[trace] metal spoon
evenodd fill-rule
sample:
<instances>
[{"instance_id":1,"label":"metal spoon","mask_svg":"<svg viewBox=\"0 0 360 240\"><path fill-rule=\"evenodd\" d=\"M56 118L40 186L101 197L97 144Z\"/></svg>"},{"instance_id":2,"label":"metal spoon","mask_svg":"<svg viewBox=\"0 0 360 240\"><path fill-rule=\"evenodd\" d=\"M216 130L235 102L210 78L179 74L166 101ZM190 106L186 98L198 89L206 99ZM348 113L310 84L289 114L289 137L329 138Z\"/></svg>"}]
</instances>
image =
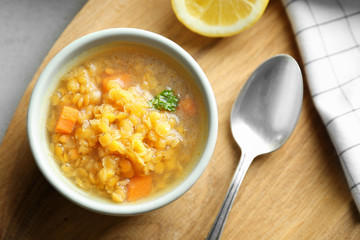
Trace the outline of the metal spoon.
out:
<instances>
[{"instance_id":1,"label":"metal spoon","mask_svg":"<svg viewBox=\"0 0 360 240\"><path fill-rule=\"evenodd\" d=\"M242 181L251 163L256 156L274 151L281 147L289 137L293 131L298 120L301 110L303 95L303 83L301 71L296 61L288 55L282 54L269 59L259 66L244 85L233 106L231 114L231 130L235 140L241 149L242 154L224 201L207 239L219 239L222 233L227 218Z\"/></svg>"}]
</instances>

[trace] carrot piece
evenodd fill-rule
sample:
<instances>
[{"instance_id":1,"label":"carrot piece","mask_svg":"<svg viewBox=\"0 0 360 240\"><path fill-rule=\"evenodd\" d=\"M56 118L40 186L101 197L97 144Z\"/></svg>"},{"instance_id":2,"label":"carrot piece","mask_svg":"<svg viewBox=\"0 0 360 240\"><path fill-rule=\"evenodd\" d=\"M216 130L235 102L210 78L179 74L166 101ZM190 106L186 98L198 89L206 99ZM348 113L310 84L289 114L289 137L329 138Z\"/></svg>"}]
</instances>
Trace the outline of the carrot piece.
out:
<instances>
[{"instance_id":1,"label":"carrot piece","mask_svg":"<svg viewBox=\"0 0 360 240\"><path fill-rule=\"evenodd\" d=\"M63 106L62 111L60 117L61 118L73 121L77 122L76 121L79 115L79 110L78 110L75 108L68 106Z\"/></svg>"},{"instance_id":2,"label":"carrot piece","mask_svg":"<svg viewBox=\"0 0 360 240\"><path fill-rule=\"evenodd\" d=\"M108 82L112 80L116 81L122 88L128 87L129 85L130 75L128 74L122 73L124 74L117 75L113 75L107 76L102 79L102 90L103 92L107 92L111 89L108 88Z\"/></svg>"},{"instance_id":3,"label":"carrot piece","mask_svg":"<svg viewBox=\"0 0 360 240\"><path fill-rule=\"evenodd\" d=\"M179 105L179 110L181 110L185 112L187 114L191 116L195 115L197 111L197 109L196 105L194 101L191 97L188 96L183 99L180 100Z\"/></svg>"},{"instance_id":4,"label":"carrot piece","mask_svg":"<svg viewBox=\"0 0 360 240\"><path fill-rule=\"evenodd\" d=\"M61 118L60 117L55 128L55 132L58 133L62 133L67 134L71 133L75 124L75 122L73 121Z\"/></svg>"},{"instance_id":5,"label":"carrot piece","mask_svg":"<svg viewBox=\"0 0 360 240\"><path fill-rule=\"evenodd\" d=\"M152 189L152 180L151 176L138 176L131 178L129 183L128 186L128 191L127 200L131 202L145 197L149 195Z\"/></svg>"},{"instance_id":6,"label":"carrot piece","mask_svg":"<svg viewBox=\"0 0 360 240\"><path fill-rule=\"evenodd\" d=\"M72 107L66 106L65 105L62 109L60 116L57 123L55 127L55 132L57 133L61 133L68 134L72 132L75 124L77 120L79 113L80 112L76 109Z\"/></svg>"}]
</instances>

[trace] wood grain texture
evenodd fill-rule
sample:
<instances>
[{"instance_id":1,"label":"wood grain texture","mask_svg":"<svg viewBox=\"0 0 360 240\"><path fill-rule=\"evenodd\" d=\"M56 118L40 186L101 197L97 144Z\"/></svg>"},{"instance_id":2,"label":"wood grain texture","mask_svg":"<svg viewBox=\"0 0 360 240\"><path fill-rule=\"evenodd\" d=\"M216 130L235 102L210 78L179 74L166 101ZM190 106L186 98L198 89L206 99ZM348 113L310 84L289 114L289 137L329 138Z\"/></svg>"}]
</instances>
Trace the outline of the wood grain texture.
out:
<instances>
[{"instance_id":1,"label":"wood grain texture","mask_svg":"<svg viewBox=\"0 0 360 240\"><path fill-rule=\"evenodd\" d=\"M187 239L204 239L208 233L226 192L241 153L231 135L229 123L230 110L234 100L246 80L260 63L276 54L285 53L292 55L301 63L293 34L280 0L271 1L263 17L251 28L235 36L227 38L208 38L200 36L186 29L176 18L172 11L170 2L165 0L90 0L77 15L56 42L35 74L16 111L0 148L0 239ZM99 30L114 27L131 27L144 29L158 33L174 41L191 54L204 70L213 88L217 100L219 113L219 128L217 144L213 157L208 167L197 183L182 197L168 206L147 214L131 217L111 217L90 212L74 205L54 190L41 174L34 161L29 146L26 133L26 112L32 90L41 72L52 57L61 49L72 41L86 34ZM276 152L259 157L252 164L245 178L226 225L223 235L224 239L360 239L360 218L352 199L339 160L313 104L306 84L303 107L299 122L294 133L283 147Z\"/></svg>"}]
</instances>

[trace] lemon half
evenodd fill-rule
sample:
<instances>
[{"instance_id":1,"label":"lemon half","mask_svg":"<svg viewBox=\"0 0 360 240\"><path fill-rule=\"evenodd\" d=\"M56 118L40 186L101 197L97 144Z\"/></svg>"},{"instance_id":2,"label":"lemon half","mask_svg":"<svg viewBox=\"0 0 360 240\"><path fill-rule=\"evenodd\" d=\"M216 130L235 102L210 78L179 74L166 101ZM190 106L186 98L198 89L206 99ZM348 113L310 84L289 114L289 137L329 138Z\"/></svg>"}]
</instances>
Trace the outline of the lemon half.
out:
<instances>
[{"instance_id":1,"label":"lemon half","mask_svg":"<svg viewBox=\"0 0 360 240\"><path fill-rule=\"evenodd\" d=\"M224 37L236 34L251 26L261 17L267 6L269 0L172 0L172 7L177 17L186 27L195 32L202 35L212 37Z\"/></svg>"}]
</instances>

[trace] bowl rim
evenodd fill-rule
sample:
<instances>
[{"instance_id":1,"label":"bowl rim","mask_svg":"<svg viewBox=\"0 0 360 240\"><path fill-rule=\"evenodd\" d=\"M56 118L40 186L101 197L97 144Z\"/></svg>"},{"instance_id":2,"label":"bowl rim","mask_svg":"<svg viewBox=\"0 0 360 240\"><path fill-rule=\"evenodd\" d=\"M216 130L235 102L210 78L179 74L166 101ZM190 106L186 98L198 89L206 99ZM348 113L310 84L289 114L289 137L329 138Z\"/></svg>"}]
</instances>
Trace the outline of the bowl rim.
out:
<instances>
[{"instance_id":1,"label":"bowl rim","mask_svg":"<svg viewBox=\"0 0 360 240\"><path fill-rule=\"evenodd\" d=\"M43 175L52 186L61 194L74 203L89 210L100 213L110 215L118 215L123 216L140 214L154 210L164 206L176 200L190 189L198 180L205 170L212 156L216 143L218 127L218 121L217 106L214 94L211 86L205 74L197 62L182 48L174 42L167 38L156 33L136 28L112 28L91 33L77 39L69 44L57 53L49 62L40 75L34 87L29 104L27 118L27 133L30 146L35 162ZM189 174L171 190L158 197L143 202L132 204L114 204L106 202L98 201L94 198L89 198L80 193L64 182L58 174L54 173L50 161L51 161L44 148L39 143L43 142L42 134L37 129L41 129L41 124L39 120L39 114L41 117L42 99L47 85L53 81L48 81L49 76L56 74L63 67L60 63L80 49L91 49L91 44L104 45L99 42L109 43L111 39L119 39L115 41L124 41L124 39L132 39L133 41L154 47L163 52L170 55L182 64L186 64L190 69L192 73L196 75L196 80L202 92L207 110L208 118L208 134L202 156Z\"/></svg>"}]
</instances>

